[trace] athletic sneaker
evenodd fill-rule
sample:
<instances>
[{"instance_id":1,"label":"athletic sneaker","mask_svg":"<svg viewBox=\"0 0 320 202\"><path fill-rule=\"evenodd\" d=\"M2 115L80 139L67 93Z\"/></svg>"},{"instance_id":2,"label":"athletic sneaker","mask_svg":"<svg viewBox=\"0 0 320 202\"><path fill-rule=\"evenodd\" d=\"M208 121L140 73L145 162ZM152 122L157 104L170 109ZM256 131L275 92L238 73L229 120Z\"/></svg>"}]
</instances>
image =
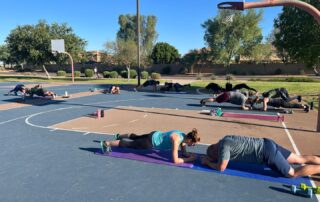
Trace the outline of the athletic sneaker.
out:
<instances>
[{"instance_id":1,"label":"athletic sneaker","mask_svg":"<svg viewBox=\"0 0 320 202\"><path fill-rule=\"evenodd\" d=\"M298 102L301 102L302 101L302 97L300 95L298 96L297 97Z\"/></svg>"},{"instance_id":2,"label":"athletic sneaker","mask_svg":"<svg viewBox=\"0 0 320 202\"><path fill-rule=\"evenodd\" d=\"M101 141L100 143L101 149L103 154L107 153L107 154L111 152L112 150L111 151L111 146L109 146L105 145L104 141Z\"/></svg>"},{"instance_id":3,"label":"athletic sneaker","mask_svg":"<svg viewBox=\"0 0 320 202\"><path fill-rule=\"evenodd\" d=\"M106 153L106 147L103 140L102 142L101 140L100 144L100 148L101 146L102 153Z\"/></svg>"},{"instance_id":4,"label":"athletic sneaker","mask_svg":"<svg viewBox=\"0 0 320 202\"><path fill-rule=\"evenodd\" d=\"M120 134L116 134L114 135L115 139L116 140L120 140Z\"/></svg>"},{"instance_id":5,"label":"athletic sneaker","mask_svg":"<svg viewBox=\"0 0 320 202\"><path fill-rule=\"evenodd\" d=\"M205 106L205 102L202 98L202 100L200 100L200 104L203 108Z\"/></svg>"},{"instance_id":6,"label":"athletic sneaker","mask_svg":"<svg viewBox=\"0 0 320 202\"><path fill-rule=\"evenodd\" d=\"M309 111L310 110L308 105L306 105L304 106L304 110L307 114Z\"/></svg>"}]
</instances>

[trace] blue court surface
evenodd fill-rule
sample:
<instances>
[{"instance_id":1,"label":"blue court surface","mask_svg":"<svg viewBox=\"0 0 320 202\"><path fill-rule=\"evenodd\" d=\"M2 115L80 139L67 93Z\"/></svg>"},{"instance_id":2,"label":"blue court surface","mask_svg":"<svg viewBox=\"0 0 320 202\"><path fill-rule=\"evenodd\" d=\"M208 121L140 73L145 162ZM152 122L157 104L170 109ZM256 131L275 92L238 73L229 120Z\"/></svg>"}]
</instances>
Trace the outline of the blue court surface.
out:
<instances>
[{"instance_id":1,"label":"blue court surface","mask_svg":"<svg viewBox=\"0 0 320 202\"><path fill-rule=\"evenodd\" d=\"M198 101L207 95L142 92L136 92L123 90L120 95L112 95L98 94L60 101L49 101L45 104L39 105L30 105L23 107L0 111L0 144L1 148L0 159L0 202L22 201L42 202L47 201L131 201L135 202L146 201L303 201L318 201L315 196L311 199L290 194L290 184L297 184L301 182L310 183L309 179L299 179L289 180L274 176L263 170L266 180L256 173L260 168L248 165L237 165L225 173L208 171L204 168L194 167L190 169L158 163L153 163L126 158L114 158L95 154L99 151L99 141L114 138L111 134L93 133L74 130L63 130L49 128L53 125L81 117L93 112L98 108L108 109L120 106L129 106L149 108L157 108L194 110L199 111L206 108L201 108ZM67 90L69 94L88 92L90 88L105 88L109 85L77 85L48 87L49 90L54 91L61 95ZM0 105L14 102L17 98L13 96L3 96L15 83L0 83ZM199 144L190 151L204 155L208 144ZM234 107L230 105L225 110L233 111ZM277 112L268 112L272 114Z\"/></svg>"}]
</instances>

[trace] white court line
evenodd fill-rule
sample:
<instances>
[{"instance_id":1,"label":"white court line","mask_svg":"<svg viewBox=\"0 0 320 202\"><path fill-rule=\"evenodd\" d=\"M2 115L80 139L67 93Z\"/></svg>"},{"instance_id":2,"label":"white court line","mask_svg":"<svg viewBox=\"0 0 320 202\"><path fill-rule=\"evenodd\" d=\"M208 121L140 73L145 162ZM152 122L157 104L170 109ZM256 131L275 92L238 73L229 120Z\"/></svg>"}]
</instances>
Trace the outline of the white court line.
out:
<instances>
[{"instance_id":1,"label":"white court line","mask_svg":"<svg viewBox=\"0 0 320 202\"><path fill-rule=\"evenodd\" d=\"M111 125L103 126L103 128L105 128L114 126L118 126L120 124L109 124Z\"/></svg>"},{"instance_id":2,"label":"white court line","mask_svg":"<svg viewBox=\"0 0 320 202\"><path fill-rule=\"evenodd\" d=\"M148 115L149 114L144 114L143 118L147 117Z\"/></svg>"},{"instance_id":3,"label":"white court line","mask_svg":"<svg viewBox=\"0 0 320 202\"><path fill-rule=\"evenodd\" d=\"M293 147L295 152L297 155L301 155L301 154L296 145L288 129L287 128L285 123L283 121L282 124L287 135ZM316 186L314 182L310 177L309 175L309 179L313 187L317 187ZM320 196L316 194L315 195L318 201L320 201Z\"/></svg>"},{"instance_id":4,"label":"white court line","mask_svg":"<svg viewBox=\"0 0 320 202\"><path fill-rule=\"evenodd\" d=\"M69 107L61 108L45 111L37 113L28 116L24 116L26 117L25 122L26 124L35 127L42 128L46 129L47 128L51 128L49 127L33 124L30 121L31 118L36 116L39 115L55 111L63 110L68 109L76 108L89 107L85 105L89 105L97 104L108 103L115 103L125 101L139 100L143 100L156 99L154 98L144 98L142 99L133 99L119 100L103 102L89 103L83 104L83 106L79 106L73 107L75 106ZM70 121L72 120L67 120L69 121L65 121L64 123ZM81 118L83 117L78 117Z\"/></svg>"},{"instance_id":5,"label":"white court line","mask_svg":"<svg viewBox=\"0 0 320 202\"><path fill-rule=\"evenodd\" d=\"M83 133L84 136L90 134L90 132L85 132L87 133Z\"/></svg>"},{"instance_id":6,"label":"white court line","mask_svg":"<svg viewBox=\"0 0 320 202\"><path fill-rule=\"evenodd\" d=\"M57 128L53 128L55 129L49 130L52 132L57 130Z\"/></svg>"},{"instance_id":7,"label":"white court line","mask_svg":"<svg viewBox=\"0 0 320 202\"><path fill-rule=\"evenodd\" d=\"M51 110L41 112L33 114L29 116L25 119L25 122L26 124L34 127L43 128L45 129L49 127L37 125L30 123L29 119L30 120L33 117L38 115L43 114L50 112L62 110L74 108L79 108L79 106L77 107L70 107L62 108Z\"/></svg>"},{"instance_id":8,"label":"white court line","mask_svg":"<svg viewBox=\"0 0 320 202\"><path fill-rule=\"evenodd\" d=\"M0 125L14 121L25 118L31 115L25 115L27 116L23 116L13 119L2 122L0 122Z\"/></svg>"}]
</instances>

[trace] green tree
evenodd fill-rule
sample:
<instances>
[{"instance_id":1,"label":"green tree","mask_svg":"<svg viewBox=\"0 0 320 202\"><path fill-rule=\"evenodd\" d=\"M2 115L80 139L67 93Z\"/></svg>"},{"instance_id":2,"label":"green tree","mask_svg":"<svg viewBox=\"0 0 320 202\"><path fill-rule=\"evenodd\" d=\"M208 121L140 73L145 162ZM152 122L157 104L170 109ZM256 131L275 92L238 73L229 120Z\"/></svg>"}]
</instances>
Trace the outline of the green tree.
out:
<instances>
[{"instance_id":1,"label":"green tree","mask_svg":"<svg viewBox=\"0 0 320 202\"><path fill-rule=\"evenodd\" d=\"M282 12L276 20L275 20L274 24L276 31L274 44L276 48L282 52L287 53L290 58L294 61L301 62L305 64L309 67L313 67L316 73L318 74L316 67L318 62L320 49L320 26L314 18L314 17L305 11L295 7L291 7L283 7ZM320 1L316 0L309 0L308 2L312 5L318 9L320 9Z\"/></svg>"},{"instance_id":2,"label":"green tree","mask_svg":"<svg viewBox=\"0 0 320 202\"><path fill-rule=\"evenodd\" d=\"M137 48L136 43L132 40L121 40L119 39L115 42L107 42L105 46L106 48L107 53L113 55L113 57L117 62L119 65L123 65L126 67L128 74L127 73L128 79L129 81L130 77L130 69L137 61Z\"/></svg>"},{"instance_id":3,"label":"green tree","mask_svg":"<svg viewBox=\"0 0 320 202\"><path fill-rule=\"evenodd\" d=\"M158 35L155 28L156 26L157 18L154 16L140 16L140 33L141 53L141 58L142 64L146 63L152 51L152 49L156 40ZM133 41L137 42L136 27L137 27L136 22L136 15L131 15L128 14L124 15L120 15L119 18L118 22L120 27L118 32L117 33L117 40L128 41Z\"/></svg>"},{"instance_id":4,"label":"green tree","mask_svg":"<svg viewBox=\"0 0 320 202\"><path fill-rule=\"evenodd\" d=\"M194 49L190 51L186 54L184 56L182 59L183 63L190 65L190 73L194 73L194 66L199 65L203 66L205 64L212 63L213 58L210 50L206 48L201 48L203 49ZM199 72L197 73L201 73L201 68L199 68Z\"/></svg>"},{"instance_id":5,"label":"green tree","mask_svg":"<svg viewBox=\"0 0 320 202\"><path fill-rule=\"evenodd\" d=\"M10 62L10 55L8 49L6 45L0 45L0 61L3 62L4 68L6 64Z\"/></svg>"},{"instance_id":6,"label":"green tree","mask_svg":"<svg viewBox=\"0 0 320 202\"><path fill-rule=\"evenodd\" d=\"M44 21L40 21L35 25L27 25L19 26L13 30L11 32L6 39L7 44L10 55L19 63L27 63L36 66L41 66L46 73L49 79L50 77L47 71L46 72L45 64L49 63L52 61L64 62L69 58L60 54L56 57L54 57L51 51L51 39L64 39L66 51L70 53L74 58L75 61L77 61L79 57L79 53L84 52L84 48L87 42L85 41L74 34L72 28L64 24L60 25L56 23L49 25Z\"/></svg>"},{"instance_id":7,"label":"green tree","mask_svg":"<svg viewBox=\"0 0 320 202\"><path fill-rule=\"evenodd\" d=\"M258 26L259 21L262 19L262 9L258 13L254 10L249 10L245 12L236 11L232 10L221 10L218 15L214 18L208 20L202 25L205 30L204 40L211 49L212 54L215 59L215 62L222 63L226 66L230 65L232 59L239 55L250 56L252 52L253 47L260 43L263 39L261 30Z\"/></svg>"},{"instance_id":8,"label":"green tree","mask_svg":"<svg viewBox=\"0 0 320 202\"><path fill-rule=\"evenodd\" d=\"M252 61L258 64L259 63L265 62L269 62L271 59L273 53L272 49L272 45L269 43L262 43L253 47L252 52L250 59L254 60Z\"/></svg>"},{"instance_id":9,"label":"green tree","mask_svg":"<svg viewBox=\"0 0 320 202\"><path fill-rule=\"evenodd\" d=\"M171 64L175 62L176 62L176 60L180 58L180 55L177 49L169 44L168 43L160 42L161 43L157 43L153 49L153 50L150 57L152 57L151 58L155 64Z\"/></svg>"}]
</instances>

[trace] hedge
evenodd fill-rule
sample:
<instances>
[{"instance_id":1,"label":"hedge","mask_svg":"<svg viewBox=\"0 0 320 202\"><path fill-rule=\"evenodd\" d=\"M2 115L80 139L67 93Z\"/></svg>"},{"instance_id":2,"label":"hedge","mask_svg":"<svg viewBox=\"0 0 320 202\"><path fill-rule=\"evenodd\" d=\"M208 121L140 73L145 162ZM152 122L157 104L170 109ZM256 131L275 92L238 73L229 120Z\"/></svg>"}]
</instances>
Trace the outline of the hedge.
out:
<instances>
[{"instance_id":1,"label":"hedge","mask_svg":"<svg viewBox=\"0 0 320 202\"><path fill-rule=\"evenodd\" d=\"M74 77L81 77L81 72L79 71L74 71Z\"/></svg>"},{"instance_id":2,"label":"hedge","mask_svg":"<svg viewBox=\"0 0 320 202\"><path fill-rule=\"evenodd\" d=\"M112 78L118 78L118 72L116 71L111 71L109 75L111 79Z\"/></svg>"},{"instance_id":3,"label":"hedge","mask_svg":"<svg viewBox=\"0 0 320 202\"><path fill-rule=\"evenodd\" d=\"M60 76L65 77L66 75L66 71L60 70L58 71L57 72L57 76Z\"/></svg>"},{"instance_id":4,"label":"hedge","mask_svg":"<svg viewBox=\"0 0 320 202\"><path fill-rule=\"evenodd\" d=\"M93 77L94 73L95 72L91 69L85 69L85 73L84 71L85 77Z\"/></svg>"},{"instance_id":5,"label":"hedge","mask_svg":"<svg viewBox=\"0 0 320 202\"><path fill-rule=\"evenodd\" d=\"M144 79L148 79L149 75L150 74L146 71L142 71L141 74L141 78Z\"/></svg>"},{"instance_id":6,"label":"hedge","mask_svg":"<svg viewBox=\"0 0 320 202\"><path fill-rule=\"evenodd\" d=\"M104 71L103 73L103 77L106 78L110 78L110 71Z\"/></svg>"},{"instance_id":7,"label":"hedge","mask_svg":"<svg viewBox=\"0 0 320 202\"><path fill-rule=\"evenodd\" d=\"M151 74L151 78L154 79L161 79L161 74L155 72Z\"/></svg>"}]
</instances>

